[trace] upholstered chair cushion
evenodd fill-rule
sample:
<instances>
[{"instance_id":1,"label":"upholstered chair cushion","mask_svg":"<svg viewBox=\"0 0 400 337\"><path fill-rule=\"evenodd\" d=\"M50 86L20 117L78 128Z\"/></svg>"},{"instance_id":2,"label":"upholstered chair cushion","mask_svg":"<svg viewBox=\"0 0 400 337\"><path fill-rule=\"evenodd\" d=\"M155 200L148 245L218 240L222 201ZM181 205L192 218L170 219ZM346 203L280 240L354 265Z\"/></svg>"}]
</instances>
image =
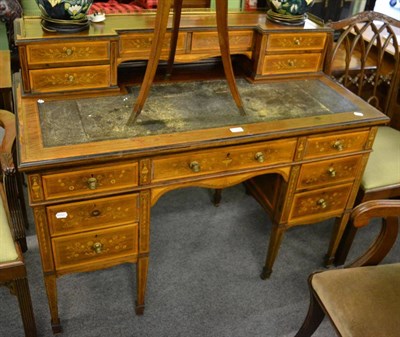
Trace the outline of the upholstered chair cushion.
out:
<instances>
[{"instance_id":1,"label":"upholstered chair cushion","mask_svg":"<svg viewBox=\"0 0 400 337\"><path fill-rule=\"evenodd\" d=\"M389 127L379 127L373 146L373 151L370 155L362 180L361 185L364 190L370 190L378 187L382 187L396 184L400 184L400 131Z\"/></svg>"},{"instance_id":2,"label":"upholstered chair cushion","mask_svg":"<svg viewBox=\"0 0 400 337\"><path fill-rule=\"evenodd\" d=\"M398 337L400 332L400 263L376 266L340 269L313 274L311 282L314 289L342 336L360 337L373 336Z\"/></svg>"},{"instance_id":3,"label":"upholstered chair cushion","mask_svg":"<svg viewBox=\"0 0 400 337\"><path fill-rule=\"evenodd\" d=\"M6 213L3 202L0 196L0 263L8 261L12 261L18 258L17 250L16 252L14 241L10 229Z\"/></svg>"}]
</instances>

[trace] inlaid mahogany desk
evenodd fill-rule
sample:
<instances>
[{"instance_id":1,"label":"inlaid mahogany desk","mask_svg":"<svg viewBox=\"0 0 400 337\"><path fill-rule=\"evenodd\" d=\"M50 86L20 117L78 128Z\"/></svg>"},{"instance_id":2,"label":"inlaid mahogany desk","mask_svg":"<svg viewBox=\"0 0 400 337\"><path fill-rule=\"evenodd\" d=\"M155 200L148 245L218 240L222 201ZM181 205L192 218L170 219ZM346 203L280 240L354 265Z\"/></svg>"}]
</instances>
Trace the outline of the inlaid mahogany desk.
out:
<instances>
[{"instance_id":1,"label":"inlaid mahogany desk","mask_svg":"<svg viewBox=\"0 0 400 337\"><path fill-rule=\"evenodd\" d=\"M99 69L106 69L106 74L113 73L119 51L111 52L111 63L95 62L92 55L103 55L109 61L109 47L118 45L118 35L112 35L115 41L90 39L89 45L84 44L84 36L45 36L26 39L26 34L40 34L34 29L19 38L22 63L22 81L16 79L15 86L18 123L18 166L27 176L30 204L33 210L54 333L61 330L58 312L56 279L65 274L100 269L128 262L136 264L137 286L136 312L141 315L144 310L147 272L149 263L151 208L163 194L174 189L192 186L218 189L245 182L249 191L263 206L271 216L273 226L262 278L269 277L284 233L289 227L315 223L331 218L336 218L325 262L331 263L350 213L378 126L388 122L388 118L362 100L318 72L322 63L327 31L318 27L314 32L311 23L299 28L280 28L262 21L259 28L251 28L250 49L256 84L238 78L238 87L247 113L246 117L239 115L224 80L154 83L145 108L134 126L126 126L139 86L134 86L122 94L108 96L92 84ZM57 61L61 51L65 58L74 55L71 63ZM105 51L92 54L93 45ZM258 76L266 80L270 75L273 81L256 81ZM106 83L115 83L116 77L112 75ZM46 56L51 69L44 67ZM303 63L314 66L302 68ZM190 38L198 36L192 31ZM34 22L25 19L26 25ZM60 92L71 90L69 95Z\"/></svg>"}]
</instances>

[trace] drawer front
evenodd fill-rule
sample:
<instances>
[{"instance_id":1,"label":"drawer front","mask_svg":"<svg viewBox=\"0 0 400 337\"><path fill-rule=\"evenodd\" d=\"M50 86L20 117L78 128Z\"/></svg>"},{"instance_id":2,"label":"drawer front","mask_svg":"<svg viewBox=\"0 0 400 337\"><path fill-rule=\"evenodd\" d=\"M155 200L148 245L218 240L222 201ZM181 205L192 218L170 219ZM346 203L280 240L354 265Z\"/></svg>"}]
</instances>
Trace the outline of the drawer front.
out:
<instances>
[{"instance_id":1,"label":"drawer front","mask_svg":"<svg viewBox=\"0 0 400 337\"><path fill-rule=\"evenodd\" d=\"M296 139L288 139L290 140L266 142L255 145L243 146L239 148L231 147L222 148L215 150L188 153L186 154L165 157L153 160L153 174L152 181L155 182L203 175L221 172L231 171L250 168L263 167L282 163L291 162L296 148Z\"/></svg>"},{"instance_id":2,"label":"drawer front","mask_svg":"<svg viewBox=\"0 0 400 337\"><path fill-rule=\"evenodd\" d=\"M64 204L47 207L47 214L50 230L52 236L69 233L69 234L80 231L84 231L106 227L126 224L139 221L138 200L138 194L120 196L73 203Z\"/></svg>"},{"instance_id":3,"label":"drawer front","mask_svg":"<svg viewBox=\"0 0 400 337\"><path fill-rule=\"evenodd\" d=\"M334 187L316 190L309 192L297 193L294 198L290 212L289 221L303 221L307 220L307 222L314 219L317 221L320 217L321 219L341 214L346 206L353 184L347 184Z\"/></svg>"},{"instance_id":4,"label":"drawer front","mask_svg":"<svg viewBox=\"0 0 400 337\"><path fill-rule=\"evenodd\" d=\"M312 53L308 54L295 54L273 55L268 55L264 57L264 61L262 71L262 75L270 75L287 74L309 72L316 72L321 70L321 59L322 55L319 53Z\"/></svg>"},{"instance_id":5,"label":"drawer front","mask_svg":"<svg viewBox=\"0 0 400 337\"><path fill-rule=\"evenodd\" d=\"M266 49L267 52L288 51L300 50L313 51L323 50L325 46L327 35L326 33L306 33L302 34L270 34L268 37Z\"/></svg>"},{"instance_id":6,"label":"drawer front","mask_svg":"<svg viewBox=\"0 0 400 337\"><path fill-rule=\"evenodd\" d=\"M105 88L110 87L110 65L98 65L96 66L88 66L64 68L55 68L31 70L29 72L32 92L40 93L72 91L73 90L88 89Z\"/></svg>"},{"instance_id":7,"label":"drawer front","mask_svg":"<svg viewBox=\"0 0 400 337\"><path fill-rule=\"evenodd\" d=\"M141 34L120 34L120 42L119 48L121 57L134 56L141 57L145 59L149 57L151 46L153 39L153 33L145 33ZM179 33L177 43L176 53L180 53L185 51L187 33ZM162 51L167 54L170 46L170 42L171 34L166 32L163 42Z\"/></svg>"},{"instance_id":8,"label":"drawer front","mask_svg":"<svg viewBox=\"0 0 400 337\"><path fill-rule=\"evenodd\" d=\"M204 52L212 50L220 51L218 36L217 32L193 32L192 42L192 46L191 48L192 52ZM251 50L253 41L253 31L229 31L229 42L230 50L238 52L238 51L245 52Z\"/></svg>"},{"instance_id":9,"label":"drawer front","mask_svg":"<svg viewBox=\"0 0 400 337\"><path fill-rule=\"evenodd\" d=\"M348 133L331 135L321 136L312 137L308 138L304 154L305 159L331 155L336 154L341 154L351 152L359 151L363 150L368 139L369 131L359 131L361 132Z\"/></svg>"},{"instance_id":10,"label":"drawer front","mask_svg":"<svg viewBox=\"0 0 400 337\"><path fill-rule=\"evenodd\" d=\"M71 171L66 171L59 173L44 175L42 177L44 195L46 200L92 194L125 189L134 187L138 185L138 167L137 163L130 163L128 164L114 165Z\"/></svg>"},{"instance_id":11,"label":"drawer front","mask_svg":"<svg viewBox=\"0 0 400 337\"><path fill-rule=\"evenodd\" d=\"M122 226L114 228L95 231L83 234L78 234L59 237L52 239L52 244L53 248L55 265L57 270L90 263L101 263L107 260L123 256L134 255L138 253L138 224L129 224L131 225Z\"/></svg>"},{"instance_id":12,"label":"drawer front","mask_svg":"<svg viewBox=\"0 0 400 337\"><path fill-rule=\"evenodd\" d=\"M329 160L313 163L303 165L300 172L297 188L302 189L326 185L353 181L359 170L361 159L363 157L359 156L345 157L347 158Z\"/></svg>"},{"instance_id":13,"label":"drawer front","mask_svg":"<svg viewBox=\"0 0 400 337\"><path fill-rule=\"evenodd\" d=\"M85 62L91 62L102 61L106 62L110 60L110 45L109 41L95 41L91 42L65 42L54 44L37 44L27 45L27 58L29 66L40 65L64 65L69 63L74 64Z\"/></svg>"}]
</instances>

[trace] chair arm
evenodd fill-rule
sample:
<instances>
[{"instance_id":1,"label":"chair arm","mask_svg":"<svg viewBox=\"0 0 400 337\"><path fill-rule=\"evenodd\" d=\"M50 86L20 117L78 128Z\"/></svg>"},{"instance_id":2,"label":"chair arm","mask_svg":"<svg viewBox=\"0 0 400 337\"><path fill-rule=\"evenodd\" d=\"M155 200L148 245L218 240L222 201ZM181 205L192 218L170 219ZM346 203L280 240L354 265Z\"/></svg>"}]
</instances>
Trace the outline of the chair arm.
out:
<instances>
[{"instance_id":1,"label":"chair arm","mask_svg":"<svg viewBox=\"0 0 400 337\"><path fill-rule=\"evenodd\" d=\"M372 218L377 217L383 218L381 229L380 233L372 244L364 254L346 267L355 267L373 265L379 264L390 250L396 241L399 229L400 205L400 200L391 200L376 200L364 202L356 207L352 212L349 226L356 229L367 225Z\"/></svg>"},{"instance_id":2,"label":"chair arm","mask_svg":"<svg viewBox=\"0 0 400 337\"><path fill-rule=\"evenodd\" d=\"M359 228L364 226L368 224L371 219L375 217L383 218L390 217L400 217L400 200L388 199L383 200L378 200L368 201L361 204L354 208L351 215L351 219L353 226Z\"/></svg>"}]
</instances>

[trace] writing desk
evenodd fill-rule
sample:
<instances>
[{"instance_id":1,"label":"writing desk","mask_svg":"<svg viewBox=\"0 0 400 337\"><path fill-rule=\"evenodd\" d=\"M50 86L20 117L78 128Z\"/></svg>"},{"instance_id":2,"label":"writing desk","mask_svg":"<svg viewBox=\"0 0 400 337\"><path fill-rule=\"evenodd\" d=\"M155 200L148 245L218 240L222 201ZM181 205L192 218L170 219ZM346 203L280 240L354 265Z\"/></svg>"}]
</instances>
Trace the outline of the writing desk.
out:
<instances>
[{"instance_id":1,"label":"writing desk","mask_svg":"<svg viewBox=\"0 0 400 337\"><path fill-rule=\"evenodd\" d=\"M284 233L289 227L314 223L335 217L336 221L327 253L326 263L332 262L355 198L374 138L377 126L388 122L388 118L362 100L323 76L315 76L309 79L283 80L262 84L251 84L239 78L238 85L248 116L239 116L224 81L183 82L153 85L147 104L134 127L125 126L139 87L132 87L129 94L105 97L73 96L45 96L41 98L22 95L21 83L17 81L18 151L19 168L27 174L30 205L33 210L53 328L54 333L61 330L58 312L56 278L65 274L100 269L127 262L136 264L137 286L136 312L141 315L144 309L147 273L149 263L151 208L163 194L175 189L191 186L222 188L245 182L248 189L271 215L273 225L263 277L269 276Z\"/></svg>"}]
</instances>

